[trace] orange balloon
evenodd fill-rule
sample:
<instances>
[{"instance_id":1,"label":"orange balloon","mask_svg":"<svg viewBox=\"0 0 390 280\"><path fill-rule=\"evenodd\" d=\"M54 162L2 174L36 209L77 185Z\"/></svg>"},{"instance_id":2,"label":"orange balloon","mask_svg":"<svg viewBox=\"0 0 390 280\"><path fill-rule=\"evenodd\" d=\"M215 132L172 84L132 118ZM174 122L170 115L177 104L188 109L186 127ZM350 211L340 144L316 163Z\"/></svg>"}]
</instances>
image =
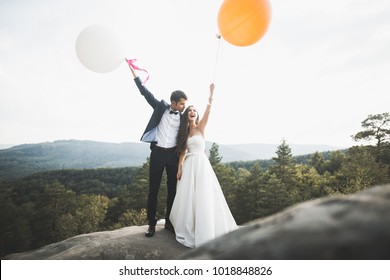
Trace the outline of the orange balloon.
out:
<instances>
[{"instance_id":1,"label":"orange balloon","mask_svg":"<svg viewBox=\"0 0 390 280\"><path fill-rule=\"evenodd\" d=\"M225 0L221 6L218 15L218 25L221 36L230 43L237 46L247 46L256 43L264 35L268 28L271 15L271 8L269 2L266 0Z\"/></svg>"}]
</instances>

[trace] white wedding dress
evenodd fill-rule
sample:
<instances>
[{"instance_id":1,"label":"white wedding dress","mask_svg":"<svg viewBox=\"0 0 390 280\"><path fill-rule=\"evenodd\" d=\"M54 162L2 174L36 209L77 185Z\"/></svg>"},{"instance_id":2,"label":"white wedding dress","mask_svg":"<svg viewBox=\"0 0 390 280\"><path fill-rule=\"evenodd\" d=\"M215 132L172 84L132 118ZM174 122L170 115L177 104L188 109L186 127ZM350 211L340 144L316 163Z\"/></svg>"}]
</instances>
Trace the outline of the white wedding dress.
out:
<instances>
[{"instance_id":1,"label":"white wedding dress","mask_svg":"<svg viewBox=\"0 0 390 280\"><path fill-rule=\"evenodd\" d=\"M236 223L230 211L217 178L205 152L205 141L202 135L195 135L187 139L187 143L188 147L188 151L182 167L182 176L177 185L177 190L170 216L170 220L174 227L177 241L186 246L192 248L197 247L215 238L234 230L238 228Z\"/></svg>"}]
</instances>

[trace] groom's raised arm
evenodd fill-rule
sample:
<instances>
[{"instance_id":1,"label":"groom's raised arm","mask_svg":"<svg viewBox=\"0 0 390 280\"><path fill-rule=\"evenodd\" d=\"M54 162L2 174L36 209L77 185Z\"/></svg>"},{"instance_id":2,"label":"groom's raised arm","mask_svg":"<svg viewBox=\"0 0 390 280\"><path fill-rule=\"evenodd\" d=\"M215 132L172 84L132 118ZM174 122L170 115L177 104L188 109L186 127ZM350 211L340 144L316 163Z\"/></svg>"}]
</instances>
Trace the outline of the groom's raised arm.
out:
<instances>
[{"instance_id":1,"label":"groom's raised arm","mask_svg":"<svg viewBox=\"0 0 390 280\"><path fill-rule=\"evenodd\" d=\"M132 74L134 78L134 80L140 92L145 98L150 105L154 108L159 102L149 90L143 85L134 68L128 62L128 65Z\"/></svg>"}]
</instances>

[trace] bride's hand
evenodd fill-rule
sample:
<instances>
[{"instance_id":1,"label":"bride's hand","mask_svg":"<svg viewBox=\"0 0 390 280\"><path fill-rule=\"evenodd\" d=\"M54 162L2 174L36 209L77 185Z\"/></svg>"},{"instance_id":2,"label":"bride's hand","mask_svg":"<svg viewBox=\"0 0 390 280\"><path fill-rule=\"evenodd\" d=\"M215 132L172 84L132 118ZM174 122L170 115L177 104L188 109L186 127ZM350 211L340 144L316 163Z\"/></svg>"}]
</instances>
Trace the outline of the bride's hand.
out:
<instances>
[{"instance_id":1,"label":"bride's hand","mask_svg":"<svg viewBox=\"0 0 390 280\"><path fill-rule=\"evenodd\" d=\"M179 168L177 174L176 178L178 179L176 180L180 180L181 178L182 172L181 168Z\"/></svg>"},{"instance_id":2,"label":"bride's hand","mask_svg":"<svg viewBox=\"0 0 390 280\"><path fill-rule=\"evenodd\" d=\"M212 82L212 84L210 84L210 93L209 102L210 106L212 104L214 91L215 86Z\"/></svg>"}]
</instances>

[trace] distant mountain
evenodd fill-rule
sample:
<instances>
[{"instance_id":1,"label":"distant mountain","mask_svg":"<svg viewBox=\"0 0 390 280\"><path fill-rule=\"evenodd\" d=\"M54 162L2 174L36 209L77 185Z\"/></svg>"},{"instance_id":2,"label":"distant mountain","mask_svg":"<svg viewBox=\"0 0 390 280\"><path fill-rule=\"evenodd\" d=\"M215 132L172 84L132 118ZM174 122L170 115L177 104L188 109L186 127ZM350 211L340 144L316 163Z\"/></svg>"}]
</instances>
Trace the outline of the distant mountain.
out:
<instances>
[{"instance_id":1,"label":"distant mountain","mask_svg":"<svg viewBox=\"0 0 390 280\"><path fill-rule=\"evenodd\" d=\"M248 161L262 159L270 159L276 156L277 147L281 144L268 144L254 143L252 144L247 144L225 145L219 145L219 154L223 157L221 162L244 161ZM321 152L337 150L345 149L345 147L338 147L327 145L313 145L291 144L287 143L291 149L292 155L295 156L311 154L317 151Z\"/></svg>"},{"instance_id":2,"label":"distant mountain","mask_svg":"<svg viewBox=\"0 0 390 280\"><path fill-rule=\"evenodd\" d=\"M91 168L139 166L146 161L148 154L148 145L141 143L124 143L118 144L90 141L68 140L60 140L60 141L40 143L38 144L25 144L16 146L6 149L0 150L0 178L7 179L15 179L41 171L49 170L68 169L78 169Z\"/></svg>"},{"instance_id":3,"label":"distant mountain","mask_svg":"<svg viewBox=\"0 0 390 280\"><path fill-rule=\"evenodd\" d=\"M57 141L34 144L24 144L5 149L0 150L0 178L8 180L17 179L40 171L64 169L105 168L110 168L134 166L140 166L145 162L150 153L149 145L145 143L119 143L121 144L91 141L69 140L61 140ZM259 159L269 159L275 156L278 144L251 144L229 145L220 145L217 143L219 147L219 153L222 158L222 162L243 161L247 161ZM332 146L320 145L290 145L294 156L299 155L340 149ZM211 147L212 143L207 141L207 150Z\"/></svg>"},{"instance_id":4,"label":"distant mountain","mask_svg":"<svg viewBox=\"0 0 390 280\"><path fill-rule=\"evenodd\" d=\"M16 145L8 144L0 144L0 150L2 149L6 149L14 146Z\"/></svg>"}]
</instances>

